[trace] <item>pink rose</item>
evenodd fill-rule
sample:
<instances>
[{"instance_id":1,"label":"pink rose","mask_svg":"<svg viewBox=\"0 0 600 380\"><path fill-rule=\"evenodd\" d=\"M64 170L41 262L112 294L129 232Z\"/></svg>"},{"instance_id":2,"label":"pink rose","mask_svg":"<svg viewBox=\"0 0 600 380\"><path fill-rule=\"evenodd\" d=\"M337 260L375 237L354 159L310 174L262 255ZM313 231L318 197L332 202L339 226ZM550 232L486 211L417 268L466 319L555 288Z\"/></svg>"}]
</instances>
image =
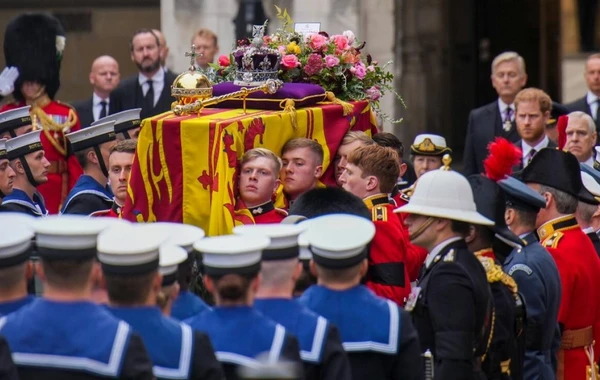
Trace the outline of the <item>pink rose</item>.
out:
<instances>
[{"instance_id":1,"label":"pink rose","mask_svg":"<svg viewBox=\"0 0 600 380\"><path fill-rule=\"evenodd\" d=\"M332 55L328 55L326 56L325 57L325 62L327 67L330 68L334 67L338 65L339 65L340 61L338 58Z\"/></svg>"},{"instance_id":2,"label":"pink rose","mask_svg":"<svg viewBox=\"0 0 600 380\"><path fill-rule=\"evenodd\" d=\"M283 55L285 55L286 51L286 46L282 45L281 45L277 47L278 51Z\"/></svg>"},{"instance_id":3,"label":"pink rose","mask_svg":"<svg viewBox=\"0 0 600 380\"><path fill-rule=\"evenodd\" d=\"M220 55L218 59L219 66L224 67L228 67L230 64L230 60L228 56L226 55Z\"/></svg>"},{"instance_id":4,"label":"pink rose","mask_svg":"<svg viewBox=\"0 0 600 380\"><path fill-rule=\"evenodd\" d=\"M284 56L283 56L281 61L281 65L287 69L291 69L300 66L300 63L297 56L293 54L288 54Z\"/></svg>"},{"instance_id":5,"label":"pink rose","mask_svg":"<svg viewBox=\"0 0 600 380\"><path fill-rule=\"evenodd\" d=\"M367 94L371 101L376 101L380 99L382 95L378 87L376 86L374 86L366 90L366 94Z\"/></svg>"},{"instance_id":6,"label":"pink rose","mask_svg":"<svg viewBox=\"0 0 600 380\"><path fill-rule=\"evenodd\" d=\"M311 54L308 59L304 67L305 72L308 76L312 76L318 74L323 69L324 65L323 60L320 55L316 54Z\"/></svg>"},{"instance_id":7,"label":"pink rose","mask_svg":"<svg viewBox=\"0 0 600 380\"><path fill-rule=\"evenodd\" d=\"M367 68L367 70L371 72L375 72L375 67L373 65L369 65Z\"/></svg>"},{"instance_id":8,"label":"pink rose","mask_svg":"<svg viewBox=\"0 0 600 380\"><path fill-rule=\"evenodd\" d=\"M309 34L308 36L309 46L314 50L319 51L323 49L327 44L328 42L326 37L322 35L318 34Z\"/></svg>"},{"instance_id":9,"label":"pink rose","mask_svg":"<svg viewBox=\"0 0 600 380\"><path fill-rule=\"evenodd\" d=\"M365 65L361 62L360 62L356 64L351 68L350 69L351 73L353 73L358 79L363 80L366 75L366 69Z\"/></svg>"},{"instance_id":10,"label":"pink rose","mask_svg":"<svg viewBox=\"0 0 600 380\"><path fill-rule=\"evenodd\" d=\"M331 37L331 41L332 39L336 45L338 50L342 51L347 49L348 47L349 49L349 42L347 37L343 35L335 35Z\"/></svg>"},{"instance_id":11,"label":"pink rose","mask_svg":"<svg viewBox=\"0 0 600 380\"><path fill-rule=\"evenodd\" d=\"M346 37L349 45L353 45L355 41L356 40L355 35L352 31L348 30L342 33L342 35Z\"/></svg>"}]
</instances>

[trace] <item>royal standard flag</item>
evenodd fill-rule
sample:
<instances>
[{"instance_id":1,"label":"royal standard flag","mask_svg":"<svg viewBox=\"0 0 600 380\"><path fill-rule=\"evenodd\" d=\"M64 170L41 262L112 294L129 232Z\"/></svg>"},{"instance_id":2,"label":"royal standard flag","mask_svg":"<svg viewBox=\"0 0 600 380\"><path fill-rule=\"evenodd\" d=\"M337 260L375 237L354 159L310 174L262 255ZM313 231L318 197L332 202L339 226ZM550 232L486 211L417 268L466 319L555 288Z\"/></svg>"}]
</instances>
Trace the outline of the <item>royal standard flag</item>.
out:
<instances>
[{"instance_id":1,"label":"royal standard flag","mask_svg":"<svg viewBox=\"0 0 600 380\"><path fill-rule=\"evenodd\" d=\"M238 162L247 150L258 147L265 147L280 156L283 145L289 140L296 137L306 137L319 142L324 150L323 174L322 181L325 185L335 185L334 172L330 164L345 134L351 130L365 131L371 136L376 130L376 121L368 102L356 102L350 115L344 116L341 106L330 104L295 110L295 125L290 113L260 110L224 109L204 109L199 115L177 116L169 112L144 120L138 141L138 146L130 179L127 202L123 211L123 217L140 222L170 221L196 225L204 229L208 236L212 236L231 233L234 225L254 223L252 217L247 210L236 210L238 171Z\"/></svg>"}]
</instances>

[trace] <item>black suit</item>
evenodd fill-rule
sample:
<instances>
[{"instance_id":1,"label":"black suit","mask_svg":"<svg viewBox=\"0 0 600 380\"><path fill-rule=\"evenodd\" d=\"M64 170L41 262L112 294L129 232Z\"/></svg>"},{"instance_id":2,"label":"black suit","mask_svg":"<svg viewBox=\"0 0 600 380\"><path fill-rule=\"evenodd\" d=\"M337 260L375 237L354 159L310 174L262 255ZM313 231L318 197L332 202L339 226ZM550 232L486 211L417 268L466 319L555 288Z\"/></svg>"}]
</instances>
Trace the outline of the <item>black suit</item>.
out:
<instances>
[{"instance_id":1,"label":"black suit","mask_svg":"<svg viewBox=\"0 0 600 380\"><path fill-rule=\"evenodd\" d=\"M73 103L73 106L76 110L79 117L82 128L86 128L92 124L95 121L93 111L93 97L88 98L88 99L76 102ZM113 111L114 107L112 94L107 105L107 115L114 113Z\"/></svg>"},{"instance_id":2,"label":"black suit","mask_svg":"<svg viewBox=\"0 0 600 380\"><path fill-rule=\"evenodd\" d=\"M512 126L508 133L503 128L502 116L499 109L498 100L471 111L469 118L465 142L464 161L464 174L467 176L473 174L484 173L483 160L488 156L488 144L493 141L495 137L499 136L504 137L513 142L519 139L515 123L512 121Z\"/></svg>"},{"instance_id":3,"label":"black suit","mask_svg":"<svg viewBox=\"0 0 600 380\"><path fill-rule=\"evenodd\" d=\"M548 144L546 148L556 149L558 147L557 143L552 140L548 139ZM523 156L519 162L519 164L514 167L513 168L513 172L515 172L523 169ZM522 139L519 139L518 141L514 143L515 146L521 150L522 150Z\"/></svg>"},{"instance_id":4,"label":"black suit","mask_svg":"<svg viewBox=\"0 0 600 380\"><path fill-rule=\"evenodd\" d=\"M591 232L586 234L590 239L599 257L600 257L600 239L597 233L595 232Z\"/></svg>"},{"instance_id":5,"label":"black suit","mask_svg":"<svg viewBox=\"0 0 600 380\"><path fill-rule=\"evenodd\" d=\"M172 72L165 72L164 77L164 85L159 100L151 110L144 109L144 94L142 88L139 83L138 75L137 74L122 81L119 87L113 93L114 106L110 111L111 114L134 108L142 108L140 117L142 119L156 115L171 110L171 104L176 100L171 95L171 86L176 77Z\"/></svg>"},{"instance_id":6,"label":"black suit","mask_svg":"<svg viewBox=\"0 0 600 380\"><path fill-rule=\"evenodd\" d=\"M585 113L593 117L591 110L587 101L587 96L583 96L585 97L580 98L573 102L565 105L565 106L569 111L570 112L580 111ZM600 134L600 124L598 120L595 120L596 127L596 131ZM599 142L597 142L598 146Z\"/></svg>"}]
</instances>

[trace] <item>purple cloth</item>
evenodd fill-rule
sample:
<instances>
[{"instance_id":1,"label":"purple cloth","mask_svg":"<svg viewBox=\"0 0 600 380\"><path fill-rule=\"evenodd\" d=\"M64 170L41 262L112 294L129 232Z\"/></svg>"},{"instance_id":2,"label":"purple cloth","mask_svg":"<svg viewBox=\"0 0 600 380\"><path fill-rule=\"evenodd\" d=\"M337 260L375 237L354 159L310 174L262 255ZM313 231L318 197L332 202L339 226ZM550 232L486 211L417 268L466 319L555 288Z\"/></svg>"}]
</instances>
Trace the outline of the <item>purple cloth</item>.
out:
<instances>
[{"instance_id":1,"label":"purple cloth","mask_svg":"<svg viewBox=\"0 0 600 380\"><path fill-rule=\"evenodd\" d=\"M250 94L246 99L247 108L252 109L279 110L283 110L285 106L285 101L288 99L294 100L296 108L308 107L322 101L326 100L325 90L319 85L300 83L286 83L274 94L270 94L259 91ZM237 86L230 82L224 82L213 86L213 98L238 91L244 86ZM228 100L213 106L220 108L235 108L233 109L243 108L242 100Z\"/></svg>"}]
</instances>

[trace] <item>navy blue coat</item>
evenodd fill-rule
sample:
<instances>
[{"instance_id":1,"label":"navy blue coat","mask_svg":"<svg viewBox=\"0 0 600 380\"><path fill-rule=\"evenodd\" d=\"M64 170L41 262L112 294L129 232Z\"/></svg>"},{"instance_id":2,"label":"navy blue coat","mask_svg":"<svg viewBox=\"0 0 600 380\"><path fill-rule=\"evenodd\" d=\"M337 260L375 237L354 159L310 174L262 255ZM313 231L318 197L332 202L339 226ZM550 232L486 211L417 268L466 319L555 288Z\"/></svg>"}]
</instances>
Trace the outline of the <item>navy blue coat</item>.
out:
<instances>
[{"instance_id":1,"label":"navy blue coat","mask_svg":"<svg viewBox=\"0 0 600 380\"><path fill-rule=\"evenodd\" d=\"M523 238L527 245L519 251L514 250L506 259L503 267L504 271L513 277L525 303L527 317L525 330L526 348L523 372L523 379L555 379L555 357L559 344L560 334L557 334L558 324L557 320L561 297L561 285L558 270L553 258L537 241L536 236L532 233Z\"/></svg>"}]
</instances>

